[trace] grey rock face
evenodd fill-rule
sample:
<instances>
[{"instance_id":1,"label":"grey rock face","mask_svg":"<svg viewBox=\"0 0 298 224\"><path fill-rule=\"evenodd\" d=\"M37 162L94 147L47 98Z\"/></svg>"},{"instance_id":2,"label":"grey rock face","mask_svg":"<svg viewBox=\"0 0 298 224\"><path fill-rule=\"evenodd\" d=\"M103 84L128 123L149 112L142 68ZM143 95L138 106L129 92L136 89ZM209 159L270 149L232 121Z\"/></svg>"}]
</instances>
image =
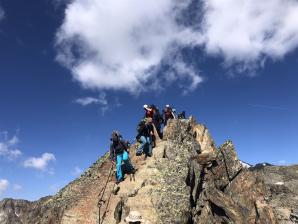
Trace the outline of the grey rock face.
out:
<instances>
[{"instance_id":1,"label":"grey rock face","mask_svg":"<svg viewBox=\"0 0 298 224\"><path fill-rule=\"evenodd\" d=\"M293 166L264 166L257 169L253 169L253 171L259 178L263 180L266 186L266 195L265 195L267 203L274 209L274 213L277 218L279 223L289 224L292 223L298 223L298 164Z\"/></svg>"}]
</instances>

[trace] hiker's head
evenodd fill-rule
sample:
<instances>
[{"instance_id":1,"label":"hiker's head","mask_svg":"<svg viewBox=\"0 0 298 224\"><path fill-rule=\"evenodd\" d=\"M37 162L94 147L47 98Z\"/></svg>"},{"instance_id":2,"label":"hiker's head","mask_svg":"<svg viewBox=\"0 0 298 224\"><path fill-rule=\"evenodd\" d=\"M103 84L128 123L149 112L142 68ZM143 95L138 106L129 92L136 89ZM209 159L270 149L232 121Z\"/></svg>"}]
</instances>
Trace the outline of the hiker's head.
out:
<instances>
[{"instance_id":1,"label":"hiker's head","mask_svg":"<svg viewBox=\"0 0 298 224\"><path fill-rule=\"evenodd\" d=\"M149 111L153 110L150 108L151 107L146 104L144 105L143 106L144 110Z\"/></svg>"},{"instance_id":2,"label":"hiker's head","mask_svg":"<svg viewBox=\"0 0 298 224\"><path fill-rule=\"evenodd\" d=\"M153 104L149 106L151 107L150 108L155 111L156 109L157 111L157 107Z\"/></svg>"},{"instance_id":3,"label":"hiker's head","mask_svg":"<svg viewBox=\"0 0 298 224\"><path fill-rule=\"evenodd\" d=\"M111 137L110 141L111 140L114 144L115 143L119 142L121 135L118 131L113 131Z\"/></svg>"}]
</instances>

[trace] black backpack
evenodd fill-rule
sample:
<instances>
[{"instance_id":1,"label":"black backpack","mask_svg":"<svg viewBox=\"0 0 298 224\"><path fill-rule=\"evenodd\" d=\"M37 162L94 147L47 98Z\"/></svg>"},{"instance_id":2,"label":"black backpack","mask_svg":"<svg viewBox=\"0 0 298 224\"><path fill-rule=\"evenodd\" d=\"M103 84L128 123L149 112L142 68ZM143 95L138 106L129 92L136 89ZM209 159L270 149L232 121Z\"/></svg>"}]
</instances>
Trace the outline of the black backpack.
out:
<instances>
[{"instance_id":1,"label":"black backpack","mask_svg":"<svg viewBox=\"0 0 298 224\"><path fill-rule=\"evenodd\" d=\"M137 128L137 133L143 132L142 131L144 128L146 124L146 121L144 120L142 120L138 123Z\"/></svg>"},{"instance_id":2,"label":"black backpack","mask_svg":"<svg viewBox=\"0 0 298 224\"><path fill-rule=\"evenodd\" d=\"M182 112L178 114L178 119L185 119L186 118L185 111L182 111Z\"/></svg>"},{"instance_id":3,"label":"black backpack","mask_svg":"<svg viewBox=\"0 0 298 224\"><path fill-rule=\"evenodd\" d=\"M157 109L155 112L154 118L159 124L163 123L163 118L159 110Z\"/></svg>"}]
</instances>

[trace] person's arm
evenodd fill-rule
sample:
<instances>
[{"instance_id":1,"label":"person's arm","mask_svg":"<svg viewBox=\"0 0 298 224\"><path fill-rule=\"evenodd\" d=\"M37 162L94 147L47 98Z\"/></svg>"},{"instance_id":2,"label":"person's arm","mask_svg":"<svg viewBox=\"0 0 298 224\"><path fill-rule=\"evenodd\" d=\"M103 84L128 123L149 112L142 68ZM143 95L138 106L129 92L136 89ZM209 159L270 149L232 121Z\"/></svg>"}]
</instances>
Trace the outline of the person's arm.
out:
<instances>
[{"instance_id":1,"label":"person's arm","mask_svg":"<svg viewBox=\"0 0 298 224\"><path fill-rule=\"evenodd\" d=\"M138 132L136 137L137 141L141 136L142 134L142 130L138 130L140 131Z\"/></svg>"},{"instance_id":2,"label":"person's arm","mask_svg":"<svg viewBox=\"0 0 298 224\"><path fill-rule=\"evenodd\" d=\"M143 126L140 126L140 128L137 134L136 138L137 140L142 136L144 131L145 125L141 125Z\"/></svg>"},{"instance_id":3,"label":"person's arm","mask_svg":"<svg viewBox=\"0 0 298 224\"><path fill-rule=\"evenodd\" d=\"M154 135L154 129L153 124L150 124L148 125L149 133L151 136Z\"/></svg>"}]
</instances>

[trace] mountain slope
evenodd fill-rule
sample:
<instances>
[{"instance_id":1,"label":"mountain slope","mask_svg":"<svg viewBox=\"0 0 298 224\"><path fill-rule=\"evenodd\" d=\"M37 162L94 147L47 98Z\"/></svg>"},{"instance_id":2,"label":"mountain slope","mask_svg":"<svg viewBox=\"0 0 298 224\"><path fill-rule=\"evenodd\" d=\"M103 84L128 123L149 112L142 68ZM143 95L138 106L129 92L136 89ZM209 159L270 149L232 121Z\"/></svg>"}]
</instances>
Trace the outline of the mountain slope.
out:
<instances>
[{"instance_id":1,"label":"mountain slope","mask_svg":"<svg viewBox=\"0 0 298 224\"><path fill-rule=\"evenodd\" d=\"M65 187L54 196L43 198L35 202L7 199L0 202L0 223L56 223L70 224L77 223L89 224L102 223L124 223L124 218L128 215L129 211L136 210L140 212L147 223L262 223L295 223L295 217L298 201L296 188L298 181L298 171L297 166L280 168L276 167L252 169L244 167L238 159L232 142L228 141L217 149L214 142L205 126L197 123L191 118L186 120L171 120L164 133L164 139L158 142L152 158L134 157L135 145L131 149L131 159L133 164L137 169L134 180L129 177L119 184L120 189L115 185L113 167L106 154L91 166L82 176ZM285 203L290 199L292 203Z\"/></svg>"}]
</instances>

